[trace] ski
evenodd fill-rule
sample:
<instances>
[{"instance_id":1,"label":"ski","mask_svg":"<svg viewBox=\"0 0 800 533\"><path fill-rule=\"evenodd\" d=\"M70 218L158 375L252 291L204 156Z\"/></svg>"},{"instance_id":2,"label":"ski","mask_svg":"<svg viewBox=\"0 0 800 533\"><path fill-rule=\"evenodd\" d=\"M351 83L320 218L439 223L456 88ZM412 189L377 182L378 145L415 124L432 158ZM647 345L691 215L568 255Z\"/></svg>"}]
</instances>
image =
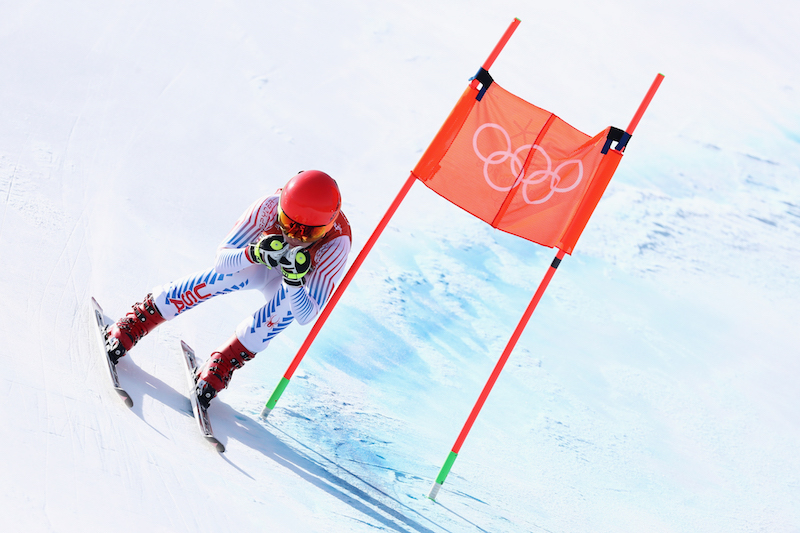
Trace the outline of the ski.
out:
<instances>
[{"instance_id":1,"label":"ski","mask_svg":"<svg viewBox=\"0 0 800 533\"><path fill-rule=\"evenodd\" d=\"M197 363L193 349L187 345L184 341L180 342L186 365L189 390L189 397L192 405L192 409L199 428L205 440L214 445L217 451L221 453L225 451L224 445L214 436L207 410L201 406L197 397L195 387L196 383Z\"/></svg>"},{"instance_id":2,"label":"ski","mask_svg":"<svg viewBox=\"0 0 800 533\"><path fill-rule=\"evenodd\" d=\"M106 344L107 330L108 326L106 325L103 310L96 300L92 297L91 301L95 320L97 327L97 337L101 351L104 355L108 368L113 387L129 408L133 407L133 401L130 396L120 385L116 366L108 355L105 344Z\"/></svg>"}]
</instances>

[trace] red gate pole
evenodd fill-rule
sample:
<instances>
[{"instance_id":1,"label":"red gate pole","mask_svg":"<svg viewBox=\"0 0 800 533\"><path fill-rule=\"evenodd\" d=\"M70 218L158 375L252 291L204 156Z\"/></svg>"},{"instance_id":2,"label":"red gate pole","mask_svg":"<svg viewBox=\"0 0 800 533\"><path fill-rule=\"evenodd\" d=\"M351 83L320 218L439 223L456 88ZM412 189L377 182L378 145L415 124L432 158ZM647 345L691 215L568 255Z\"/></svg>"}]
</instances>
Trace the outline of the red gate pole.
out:
<instances>
[{"instance_id":1,"label":"red gate pole","mask_svg":"<svg viewBox=\"0 0 800 533\"><path fill-rule=\"evenodd\" d=\"M412 186L416 178L412 172L380 222L323 309L290 365L261 412L261 417L266 419L287 386L292 376L338 301L359 268ZM483 64L485 70L489 69L521 21L515 18Z\"/></svg>"},{"instance_id":2,"label":"red gate pole","mask_svg":"<svg viewBox=\"0 0 800 533\"><path fill-rule=\"evenodd\" d=\"M517 343L529 320L542 297L565 253L560 249L547 271L538 288L506 346L492 372L458 437L435 481L428 496L431 501L435 499L456 459L461 447L473 425L495 383L503 369L510 355Z\"/></svg>"},{"instance_id":3,"label":"red gate pole","mask_svg":"<svg viewBox=\"0 0 800 533\"><path fill-rule=\"evenodd\" d=\"M639 122L659 87L664 78L664 74L658 73L654 80L626 130L629 135L632 135Z\"/></svg>"},{"instance_id":4,"label":"red gate pole","mask_svg":"<svg viewBox=\"0 0 800 533\"><path fill-rule=\"evenodd\" d=\"M488 71L491 67L510 38L521 22L520 18L515 18L511 23L482 66L483 69Z\"/></svg>"},{"instance_id":5,"label":"red gate pole","mask_svg":"<svg viewBox=\"0 0 800 533\"><path fill-rule=\"evenodd\" d=\"M559 249L557 254L539 286L532 300L525 311L481 393L446 460L429 492L428 498L434 501L453 465L464 442L510 355L561 261L565 252ZM659 73L656 77L634 116L626 131L628 135L632 134L664 78L663 74Z\"/></svg>"},{"instance_id":6,"label":"red gate pole","mask_svg":"<svg viewBox=\"0 0 800 533\"><path fill-rule=\"evenodd\" d=\"M383 231L414 183L416 178L412 172L407 180L361 251L323 309L296 355L268 401L262 410L261 417L266 419L285 389L295 371L335 306Z\"/></svg>"}]
</instances>

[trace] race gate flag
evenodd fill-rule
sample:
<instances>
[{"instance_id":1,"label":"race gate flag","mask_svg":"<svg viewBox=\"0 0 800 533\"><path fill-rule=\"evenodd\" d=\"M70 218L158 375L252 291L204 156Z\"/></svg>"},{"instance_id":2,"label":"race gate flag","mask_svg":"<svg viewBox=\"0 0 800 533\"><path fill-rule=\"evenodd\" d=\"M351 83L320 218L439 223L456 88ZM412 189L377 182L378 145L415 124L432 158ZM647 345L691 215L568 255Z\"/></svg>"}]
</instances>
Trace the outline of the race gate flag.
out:
<instances>
[{"instance_id":1,"label":"race gate flag","mask_svg":"<svg viewBox=\"0 0 800 533\"><path fill-rule=\"evenodd\" d=\"M327 302L261 413L262 418L268 417L328 317L415 182L420 181L446 199L498 229L549 247L557 247L558 251L500 356L432 486L428 498L435 500L480 412L515 346L564 256L571 253L620 162L626 145L664 77L659 73L625 131L611 126L594 136L582 133L551 113L535 106L502 89L491 77L488 71L521 21L515 18L465 91Z\"/></svg>"},{"instance_id":2,"label":"race gate flag","mask_svg":"<svg viewBox=\"0 0 800 533\"><path fill-rule=\"evenodd\" d=\"M610 127L593 136L582 133L553 114L523 100L500 87L489 73L489 68L520 21L516 18L490 56L474 77L432 142L412 172L412 176L446 199L496 228L545 246L559 248L557 253L491 373L431 488L428 498L435 500L465 441L522 333L566 253L571 253L619 164L630 137L663 79L661 73L657 76L626 130Z\"/></svg>"},{"instance_id":3,"label":"race gate flag","mask_svg":"<svg viewBox=\"0 0 800 533\"><path fill-rule=\"evenodd\" d=\"M523 100L500 87L482 68L474 79L478 82L468 87L413 172L418 179L441 196L496 228L548 247L556 247L570 254L619 163L625 143L630 136L618 129L610 127L592 137L579 131L553 114Z\"/></svg>"}]
</instances>

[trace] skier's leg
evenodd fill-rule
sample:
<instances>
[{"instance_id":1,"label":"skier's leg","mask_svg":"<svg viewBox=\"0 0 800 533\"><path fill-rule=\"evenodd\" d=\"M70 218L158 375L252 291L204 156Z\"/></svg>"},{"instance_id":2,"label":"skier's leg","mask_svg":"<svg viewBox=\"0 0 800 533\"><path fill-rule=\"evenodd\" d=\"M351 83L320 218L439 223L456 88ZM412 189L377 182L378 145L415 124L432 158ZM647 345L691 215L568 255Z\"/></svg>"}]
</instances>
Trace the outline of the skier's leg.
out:
<instances>
[{"instance_id":1,"label":"skier's leg","mask_svg":"<svg viewBox=\"0 0 800 533\"><path fill-rule=\"evenodd\" d=\"M291 309L287 291L283 285L279 284L271 295L265 293L268 303L249 317L241 322L236 330L236 335L249 350L257 353L266 349L270 341L292 323L294 319Z\"/></svg>"},{"instance_id":2,"label":"skier's leg","mask_svg":"<svg viewBox=\"0 0 800 533\"><path fill-rule=\"evenodd\" d=\"M219 274L213 268L195 273L175 281L154 288L152 293L154 301L159 311L166 320L170 320L182 313L216 296L249 289L259 289L264 285L269 270L257 264L231 274Z\"/></svg>"},{"instance_id":3,"label":"skier's leg","mask_svg":"<svg viewBox=\"0 0 800 533\"><path fill-rule=\"evenodd\" d=\"M122 357L142 338L162 323L172 319L180 314L217 295L253 288L258 289L265 285L264 267L254 266L232 274L219 274L213 268L187 276L176 281L159 286L146 296L143 302L134 304L129 312L108 329L106 348L111 358L115 363Z\"/></svg>"},{"instance_id":4,"label":"skier's leg","mask_svg":"<svg viewBox=\"0 0 800 533\"><path fill-rule=\"evenodd\" d=\"M197 373L197 395L201 402L207 407L209 403L222 389L226 388L231 379L233 372L255 356L255 354L265 349L273 338L285 329L293 320L286 291L281 284L268 284L264 292L267 297L270 291L274 292L266 305L244 321L237 327L235 335L213 353Z\"/></svg>"}]
</instances>

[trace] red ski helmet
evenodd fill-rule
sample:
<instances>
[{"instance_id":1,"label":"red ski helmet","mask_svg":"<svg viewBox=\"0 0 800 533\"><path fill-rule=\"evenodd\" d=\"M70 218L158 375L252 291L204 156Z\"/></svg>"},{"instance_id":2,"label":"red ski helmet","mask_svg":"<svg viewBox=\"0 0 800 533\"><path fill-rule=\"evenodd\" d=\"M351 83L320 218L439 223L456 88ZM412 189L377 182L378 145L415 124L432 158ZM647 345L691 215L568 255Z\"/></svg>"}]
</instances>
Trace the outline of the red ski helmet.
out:
<instances>
[{"instance_id":1,"label":"red ski helmet","mask_svg":"<svg viewBox=\"0 0 800 533\"><path fill-rule=\"evenodd\" d=\"M341 196L336 182L326 173L316 170L302 171L290 179L281 191L278 207L278 224L288 238L304 243L310 243L319 239L329 231L338 216L341 203Z\"/></svg>"}]
</instances>

